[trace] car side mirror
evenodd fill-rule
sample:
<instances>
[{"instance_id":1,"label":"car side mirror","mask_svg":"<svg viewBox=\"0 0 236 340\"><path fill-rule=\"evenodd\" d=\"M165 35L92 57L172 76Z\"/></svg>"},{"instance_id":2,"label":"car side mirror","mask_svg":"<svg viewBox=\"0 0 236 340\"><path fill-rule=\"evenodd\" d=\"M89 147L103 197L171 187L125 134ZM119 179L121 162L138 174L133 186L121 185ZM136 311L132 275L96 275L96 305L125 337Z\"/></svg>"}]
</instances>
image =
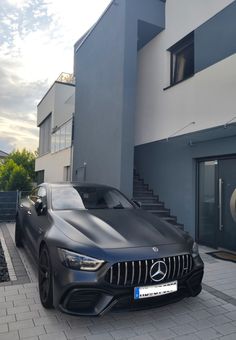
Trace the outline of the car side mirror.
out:
<instances>
[{"instance_id":1,"label":"car side mirror","mask_svg":"<svg viewBox=\"0 0 236 340\"><path fill-rule=\"evenodd\" d=\"M35 203L35 209L37 213L38 216L42 215L46 215L47 209L47 207L45 203L44 204L41 198L38 198L36 202Z\"/></svg>"},{"instance_id":2,"label":"car side mirror","mask_svg":"<svg viewBox=\"0 0 236 340\"><path fill-rule=\"evenodd\" d=\"M142 206L141 202L140 202L136 200L132 200L132 201L135 205L136 207L141 208Z\"/></svg>"}]
</instances>

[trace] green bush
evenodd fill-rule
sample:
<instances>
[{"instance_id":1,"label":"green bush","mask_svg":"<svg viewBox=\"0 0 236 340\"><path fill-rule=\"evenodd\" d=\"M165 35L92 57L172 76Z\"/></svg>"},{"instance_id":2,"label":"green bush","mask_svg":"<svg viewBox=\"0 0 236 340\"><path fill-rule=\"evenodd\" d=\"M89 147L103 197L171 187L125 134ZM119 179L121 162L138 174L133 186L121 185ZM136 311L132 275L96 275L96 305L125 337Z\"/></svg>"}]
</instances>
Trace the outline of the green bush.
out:
<instances>
[{"instance_id":1,"label":"green bush","mask_svg":"<svg viewBox=\"0 0 236 340\"><path fill-rule=\"evenodd\" d=\"M5 160L3 164L0 164L0 190L7 191L11 191L18 190L27 191L31 190L33 183L35 180L35 173L34 169L35 165L35 153L30 152L25 149L21 151L17 150L12 152Z\"/></svg>"}]
</instances>

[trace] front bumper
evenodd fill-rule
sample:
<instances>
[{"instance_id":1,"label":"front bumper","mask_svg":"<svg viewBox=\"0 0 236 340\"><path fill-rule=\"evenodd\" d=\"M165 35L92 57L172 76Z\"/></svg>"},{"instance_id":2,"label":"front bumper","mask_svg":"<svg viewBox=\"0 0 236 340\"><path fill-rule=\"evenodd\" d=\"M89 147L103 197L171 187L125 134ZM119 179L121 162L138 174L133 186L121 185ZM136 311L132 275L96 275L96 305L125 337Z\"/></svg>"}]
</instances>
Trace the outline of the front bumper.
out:
<instances>
[{"instance_id":1,"label":"front bumper","mask_svg":"<svg viewBox=\"0 0 236 340\"><path fill-rule=\"evenodd\" d=\"M191 272L178 281L178 291L167 295L151 298L136 300L134 298L134 287L113 287L103 280L108 268L104 265L98 273L86 272L76 272L63 267L60 271L55 273L54 278L54 306L64 312L73 315L85 315L96 316L101 315L111 309L142 309L160 306L175 302L185 297L192 297L198 295L201 291L201 286L204 270L204 264L199 256L194 261L194 265Z\"/></svg>"}]
</instances>

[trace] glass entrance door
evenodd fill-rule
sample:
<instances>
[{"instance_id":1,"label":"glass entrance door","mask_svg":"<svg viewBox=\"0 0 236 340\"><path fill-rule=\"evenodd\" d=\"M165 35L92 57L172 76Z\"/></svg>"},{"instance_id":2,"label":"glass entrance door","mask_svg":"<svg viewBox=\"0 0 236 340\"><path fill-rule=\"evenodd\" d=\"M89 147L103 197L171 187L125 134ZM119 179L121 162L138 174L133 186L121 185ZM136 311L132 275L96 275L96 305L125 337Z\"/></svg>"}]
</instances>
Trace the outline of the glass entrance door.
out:
<instances>
[{"instance_id":1,"label":"glass entrance door","mask_svg":"<svg viewBox=\"0 0 236 340\"><path fill-rule=\"evenodd\" d=\"M199 177L198 181L199 185L198 192L198 236L199 242L216 248L220 247L232 250L236 250L236 159L217 159L215 160L199 162Z\"/></svg>"},{"instance_id":2,"label":"glass entrance door","mask_svg":"<svg viewBox=\"0 0 236 340\"><path fill-rule=\"evenodd\" d=\"M236 159L225 159L223 160L219 160L219 223L218 242L218 246L228 249L232 250L236 250Z\"/></svg>"},{"instance_id":3,"label":"glass entrance door","mask_svg":"<svg viewBox=\"0 0 236 340\"><path fill-rule=\"evenodd\" d=\"M199 193L198 208L199 215L198 218L198 234L199 242L207 245L212 247L216 247L217 241L216 229L218 222L218 217L217 194L218 196L216 183L217 179L218 167L218 163L217 159L212 161L204 161L199 163L199 188L198 195Z\"/></svg>"}]
</instances>

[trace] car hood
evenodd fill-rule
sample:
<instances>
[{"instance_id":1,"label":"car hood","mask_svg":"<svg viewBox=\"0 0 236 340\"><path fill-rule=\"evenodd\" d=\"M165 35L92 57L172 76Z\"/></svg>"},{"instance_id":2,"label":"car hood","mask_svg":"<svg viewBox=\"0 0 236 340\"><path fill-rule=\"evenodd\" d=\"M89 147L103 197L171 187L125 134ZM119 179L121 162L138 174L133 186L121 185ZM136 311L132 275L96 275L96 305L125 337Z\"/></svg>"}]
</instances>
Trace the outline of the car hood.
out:
<instances>
[{"instance_id":1,"label":"car hood","mask_svg":"<svg viewBox=\"0 0 236 340\"><path fill-rule=\"evenodd\" d=\"M119 248L145 247L152 246L174 244L179 244L185 242L185 233L173 226L163 221L157 217L140 209L107 209L103 210L91 210L69 211L64 211L56 212L57 217L65 222L63 228L64 234L74 241L90 246L94 245L104 249Z\"/></svg>"}]
</instances>

